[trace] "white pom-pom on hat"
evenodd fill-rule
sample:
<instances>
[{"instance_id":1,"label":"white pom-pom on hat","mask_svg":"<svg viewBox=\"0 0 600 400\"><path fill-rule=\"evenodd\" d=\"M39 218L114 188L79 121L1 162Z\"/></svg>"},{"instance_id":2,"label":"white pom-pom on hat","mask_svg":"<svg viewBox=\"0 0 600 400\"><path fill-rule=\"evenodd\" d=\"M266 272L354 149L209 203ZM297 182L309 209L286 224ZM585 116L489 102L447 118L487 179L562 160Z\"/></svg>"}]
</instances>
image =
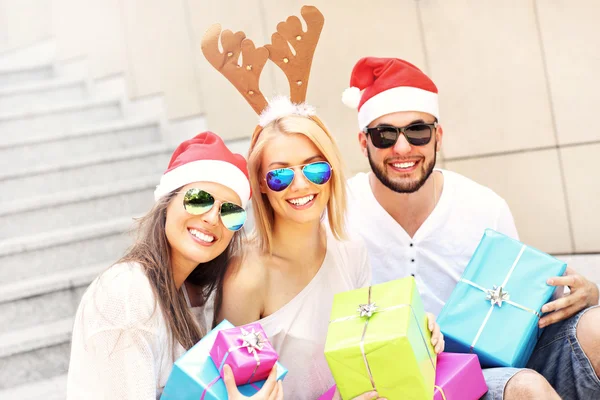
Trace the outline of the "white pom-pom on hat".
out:
<instances>
[{"instance_id":1,"label":"white pom-pom on hat","mask_svg":"<svg viewBox=\"0 0 600 400\"><path fill-rule=\"evenodd\" d=\"M361 90L357 87L350 87L345 89L342 95L342 102L347 106L353 109L357 109L361 99Z\"/></svg>"}]
</instances>

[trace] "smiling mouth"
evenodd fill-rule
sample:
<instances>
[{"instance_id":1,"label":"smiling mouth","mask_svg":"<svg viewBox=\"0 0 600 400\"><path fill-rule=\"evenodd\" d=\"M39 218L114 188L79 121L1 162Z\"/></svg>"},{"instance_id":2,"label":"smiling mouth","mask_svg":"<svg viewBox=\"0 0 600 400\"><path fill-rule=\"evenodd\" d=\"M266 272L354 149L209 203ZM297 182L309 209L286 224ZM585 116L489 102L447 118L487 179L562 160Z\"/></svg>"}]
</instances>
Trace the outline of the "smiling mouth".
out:
<instances>
[{"instance_id":1,"label":"smiling mouth","mask_svg":"<svg viewBox=\"0 0 600 400\"><path fill-rule=\"evenodd\" d=\"M418 163L419 163L419 159L415 161L410 161L394 162L388 163L389 166L398 171L409 172L415 169Z\"/></svg>"},{"instance_id":2,"label":"smiling mouth","mask_svg":"<svg viewBox=\"0 0 600 400\"><path fill-rule=\"evenodd\" d=\"M311 205L314 201L314 199L318 196L314 194L312 194L307 196L291 199L285 200L289 203L295 208L305 208Z\"/></svg>"},{"instance_id":3,"label":"smiling mouth","mask_svg":"<svg viewBox=\"0 0 600 400\"><path fill-rule=\"evenodd\" d=\"M216 239L216 237L208 234L206 234L195 229L191 228L188 229L188 230L192 236L200 241L208 244L213 243Z\"/></svg>"}]
</instances>

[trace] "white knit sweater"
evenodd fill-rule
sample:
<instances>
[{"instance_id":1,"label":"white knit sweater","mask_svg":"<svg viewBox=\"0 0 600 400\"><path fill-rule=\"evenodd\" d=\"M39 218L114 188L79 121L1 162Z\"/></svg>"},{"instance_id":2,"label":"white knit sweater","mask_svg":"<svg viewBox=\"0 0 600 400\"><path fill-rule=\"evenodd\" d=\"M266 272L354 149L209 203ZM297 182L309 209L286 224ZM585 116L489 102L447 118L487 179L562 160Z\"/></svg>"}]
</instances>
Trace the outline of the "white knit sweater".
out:
<instances>
[{"instance_id":1,"label":"white knit sweater","mask_svg":"<svg viewBox=\"0 0 600 400\"><path fill-rule=\"evenodd\" d=\"M173 350L169 340L166 323L147 278L139 264L129 263L114 265L94 281L83 296L75 318L70 362L67 386L67 399L155 400L159 398L168 378L175 360L185 352L184 348L177 343ZM207 325L206 319L201 317L198 321L203 331Z\"/></svg>"}]
</instances>

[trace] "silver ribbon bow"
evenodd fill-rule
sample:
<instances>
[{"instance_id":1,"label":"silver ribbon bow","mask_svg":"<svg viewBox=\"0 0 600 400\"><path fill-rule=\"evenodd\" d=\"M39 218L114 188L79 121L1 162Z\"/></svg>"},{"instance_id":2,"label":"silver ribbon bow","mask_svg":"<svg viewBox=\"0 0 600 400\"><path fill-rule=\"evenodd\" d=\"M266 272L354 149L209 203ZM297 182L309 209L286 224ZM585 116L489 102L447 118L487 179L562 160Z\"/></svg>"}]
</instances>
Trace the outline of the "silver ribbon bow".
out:
<instances>
[{"instance_id":1,"label":"silver ribbon bow","mask_svg":"<svg viewBox=\"0 0 600 400\"><path fill-rule=\"evenodd\" d=\"M487 289L467 279L461 278L459 282L462 282L482 291L486 294L485 300L490 302L491 306L478 331L471 345L471 351L473 350L481 335L496 305L500 308L504 302L518 308L531 313L535 315L539 318L541 318L540 314L535 310L509 300L510 296L508 292L503 290L506 285L526 249L527 245L522 245L519 253L513 263L503 283L499 286L494 285L492 289Z\"/></svg>"},{"instance_id":2,"label":"silver ribbon bow","mask_svg":"<svg viewBox=\"0 0 600 400\"><path fill-rule=\"evenodd\" d=\"M255 332L254 328L249 332L243 328L241 328L241 334L240 338L242 341L242 347L247 347L248 353L252 353L257 351L261 351L263 349L265 341L260 332Z\"/></svg>"},{"instance_id":3,"label":"silver ribbon bow","mask_svg":"<svg viewBox=\"0 0 600 400\"><path fill-rule=\"evenodd\" d=\"M498 287L495 284L492 289L487 290L486 300L489 300L491 305L494 306L496 303L500 308L503 302L508 302L509 298L509 293L504 291L502 286Z\"/></svg>"},{"instance_id":4,"label":"silver ribbon bow","mask_svg":"<svg viewBox=\"0 0 600 400\"><path fill-rule=\"evenodd\" d=\"M366 317L370 318L377 309L378 308L375 303L370 303L368 304L360 304L358 308L357 309L361 318L366 316Z\"/></svg>"}]
</instances>

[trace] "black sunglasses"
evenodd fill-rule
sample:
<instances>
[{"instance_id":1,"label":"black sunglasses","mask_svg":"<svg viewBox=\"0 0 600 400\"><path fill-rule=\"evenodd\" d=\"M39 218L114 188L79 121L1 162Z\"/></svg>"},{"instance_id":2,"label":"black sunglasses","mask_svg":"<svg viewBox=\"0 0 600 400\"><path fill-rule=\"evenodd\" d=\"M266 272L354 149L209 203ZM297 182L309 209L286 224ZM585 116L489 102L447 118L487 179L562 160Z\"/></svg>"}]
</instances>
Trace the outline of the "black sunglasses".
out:
<instances>
[{"instance_id":1,"label":"black sunglasses","mask_svg":"<svg viewBox=\"0 0 600 400\"><path fill-rule=\"evenodd\" d=\"M364 131L366 134L371 136L372 143L376 148L383 149L389 148L395 145L400 135L404 135L409 144L415 146L422 146L427 144L430 142L433 132L438 127L438 122L428 124L424 123L417 123L402 127L398 127L390 125L381 125L371 128L365 128Z\"/></svg>"}]
</instances>

